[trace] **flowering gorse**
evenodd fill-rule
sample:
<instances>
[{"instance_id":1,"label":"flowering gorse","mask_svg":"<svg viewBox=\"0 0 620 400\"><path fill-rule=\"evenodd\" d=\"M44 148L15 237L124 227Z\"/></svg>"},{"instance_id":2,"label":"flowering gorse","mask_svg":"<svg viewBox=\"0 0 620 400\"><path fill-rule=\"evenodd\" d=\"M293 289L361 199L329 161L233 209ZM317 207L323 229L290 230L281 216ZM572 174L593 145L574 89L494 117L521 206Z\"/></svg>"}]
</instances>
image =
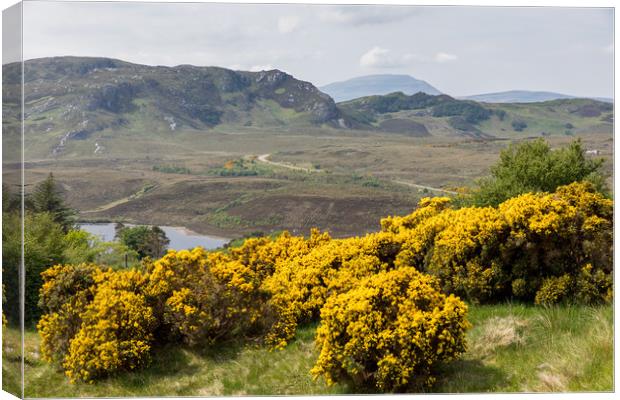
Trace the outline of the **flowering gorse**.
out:
<instances>
[{"instance_id":1,"label":"flowering gorse","mask_svg":"<svg viewBox=\"0 0 620 400\"><path fill-rule=\"evenodd\" d=\"M41 352L44 359L64 368L71 380L91 381L110 374L147 366L153 347L175 342L205 346L231 337L260 340L275 349L285 347L294 337L299 324L320 320L317 339L320 356L312 373L330 383L344 380L388 392L405 390L412 385L430 385L434 381L435 365L465 352L466 307L460 297L472 302L497 302L512 298L543 304L571 301L590 304L612 300L612 226L613 204L586 183L574 183L550 193L523 194L494 207L453 208L449 198L424 198L409 216L383 218L380 232L338 240L314 229L308 238L283 233L276 238L250 238L238 247L218 251L194 250L170 251L159 260L146 260L139 269L112 271L92 265L58 265L44 272L39 304L44 313L38 326L42 339Z\"/></svg>"},{"instance_id":2,"label":"flowering gorse","mask_svg":"<svg viewBox=\"0 0 620 400\"><path fill-rule=\"evenodd\" d=\"M320 350L318 361L312 372L316 377L323 376L329 384L340 381L349 381L358 386L370 386L386 392L403 390L413 383L428 386L434 382L433 367L440 362L453 359L465 351L465 332L470 327L465 318L467 307L462 301L452 295L447 296L441 293L437 279L409 267L404 267L386 272L380 272L361 280L355 288L329 298L321 312L321 323L318 329L316 340Z\"/></svg>"}]
</instances>

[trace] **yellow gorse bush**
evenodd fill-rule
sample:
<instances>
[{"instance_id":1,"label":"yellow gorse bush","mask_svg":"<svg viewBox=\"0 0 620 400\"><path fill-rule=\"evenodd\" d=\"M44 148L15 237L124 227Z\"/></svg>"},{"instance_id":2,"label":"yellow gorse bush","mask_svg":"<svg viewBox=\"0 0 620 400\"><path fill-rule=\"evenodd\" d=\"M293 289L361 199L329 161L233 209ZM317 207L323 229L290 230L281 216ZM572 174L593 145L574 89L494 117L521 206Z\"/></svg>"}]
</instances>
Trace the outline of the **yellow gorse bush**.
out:
<instances>
[{"instance_id":1,"label":"yellow gorse bush","mask_svg":"<svg viewBox=\"0 0 620 400\"><path fill-rule=\"evenodd\" d=\"M45 313L42 317L37 327L41 338L41 354L43 359L49 362L62 363L68 354L70 341L81 327L82 317L88 304L92 301L93 295L94 275L101 271L97 266L87 264L77 265L57 265L43 272L42 276L44 282L40 291L39 305Z\"/></svg>"},{"instance_id":2,"label":"yellow gorse bush","mask_svg":"<svg viewBox=\"0 0 620 400\"><path fill-rule=\"evenodd\" d=\"M156 321L143 293L147 279L145 274L135 270L119 271L104 271L93 265L64 266L60 265L52 268L43 273L44 283L42 287L40 297L45 313L37 326L42 337L41 348L42 356L45 360L61 364L71 381L83 380L90 381L117 371L135 369L148 363L153 331Z\"/></svg>"},{"instance_id":3,"label":"yellow gorse bush","mask_svg":"<svg viewBox=\"0 0 620 400\"><path fill-rule=\"evenodd\" d=\"M316 341L320 349L318 361L312 372L315 377L323 376L329 384L340 381L350 381L359 386L372 386L387 392L403 390L412 383L428 386L433 382L432 368L439 362L452 359L465 351L465 332L470 327L465 318L467 307L462 301L452 295L448 296L441 293L437 280L410 267L403 267L391 271L374 274L360 281L356 287L346 292L330 297L321 311L321 324L318 329Z\"/></svg>"},{"instance_id":4,"label":"yellow gorse bush","mask_svg":"<svg viewBox=\"0 0 620 400\"><path fill-rule=\"evenodd\" d=\"M43 273L40 305L44 313L39 325L42 357L63 367L72 380L91 381L108 374L135 369L148 364L152 347L178 341L191 345L208 345L230 337L260 339L273 348L282 348L294 338L298 324L321 320L317 338L321 356L312 372L330 382L348 380L385 391L400 391L413 384L431 385L434 365L457 356L465 349L466 307L457 295L471 302L493 302L513 298L544 304L568 301L591 303L610 301L613 295L612 274L612 226L613 204L586 183L576 183L559 188L553 193L523 194L494 207L453 209L449 198L424 198L412 214L402 217L389 217L381 220L381 231L360 237L335 239L314 229L308 239L284 233L277 238L248 238L241 246L221 251L192 250L170 251L159 260L145 262L139 270L105 271L94 265L56 266Z\"/></svg>"},{"instance_id":5,"label":"yellow gorse bush","mask_svg":"<svg viewBox=\"0 0 620 400\"><path fill-rule=\"evenodd\" d=\"M560 188L554 193L525 194L508 200L497 207L451 209L442 198L440 211L430 200L423 201L424 206L408 217L394 218L383 224L384 229L402 232L407 236L397 257L397 265L408 265L439 277L444 291L456 294L474 302L489 302L512 298L534 301L545 280L568 274L575 277L586 264L590 265L599 282L611 279L612 265L612 224L613 202L597 193L589 183L574 183ZM576 301L591 303L608 299L608 285L602 284L595 290L590 289L587 297L572 297ZM579 291L578 282L566 289L566 296L552 296L559 301L570 299L571 290ZM414 218L423 214L427 218Z\"/></svg>"},{"instance_id":6,"label":"yellow gorse bush","mask_svg":"<svg viewBox=\"0 0 620 400\"><path fill-rule=\"evenodd\" d=\"M278 318L267 336L268 343L280 348L293 338L298 324L318 318L322 307L329 296L346 291L356 286L360 280L378 272L389 270L394 267L394 259L400 248L399 234L380 232L362 237L326 241L306 253L299 253L297 257L280 265L272 276L265 280L263 287L271 294L269 301Z\"/></svg>"},{"instance_id":7,"label":"yellow gorse bush","mask_svg":"<svg viewBox=\"0 0 620 400\"><path fill-rule=\"evenodd\" d=\"M302 237L295 237L285 232L274 240L267 238L254 238L246 240L240 247L232 249L228 252L207 252L200 247L193 250L172 251L146 268L150 271L150 282L147 288L147 295L153 298L161 314L165 329L172 337L179 336L188 344L211 343L226 336L235 336L260 333L272 325L275 318L274 309L269 301L270 293L263 286L264 280L271 276L282 262L288 261L308 252L313 247L330 239L328 235L313 231L312 236L307 240Z\"/></svg>"},{"instance_id":8,"label":"yellow gorse bush","mask_svg":"<svg viewBox=\"0 0 620 400\"><path fill-rule=\"evenodd\" d=\"M126 371L136 369L148 364L150 360L150 352L153 338L152 331L156 322L152 310L147 304L144 296L130 291L115 289L107 285L102 285L97 291L92 303L87 306L83 316L81 328L69 343L69 352L63 363L67 376L73 381L81 380L90 381L120 371Z\"/></svg>"}]
</instances>

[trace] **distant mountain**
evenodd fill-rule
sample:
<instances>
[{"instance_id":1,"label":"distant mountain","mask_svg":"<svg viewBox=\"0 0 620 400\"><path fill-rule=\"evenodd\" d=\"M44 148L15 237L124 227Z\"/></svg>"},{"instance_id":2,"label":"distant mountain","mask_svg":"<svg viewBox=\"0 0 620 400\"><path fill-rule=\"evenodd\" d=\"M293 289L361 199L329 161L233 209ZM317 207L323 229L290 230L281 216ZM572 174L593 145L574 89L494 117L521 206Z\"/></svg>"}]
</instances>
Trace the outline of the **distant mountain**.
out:
<instances>
[{"instance_id":1,"label":"distant mountain","mask_svg":"<svg viewBox=\"0 0 620 400\"><path fill-rule=\"evenodd\" d=\"M367 96L376 95L383 95L395 92L401 92L410 95L420 92L433 95L441 94L441 92L426 82L407 75L387 75L368 75L326 85L319 88L323 92L328 94L337 102L345 101Z\"/></svg>"},{"instance_id":2,"label":"distant mountain","mask_svg":"<svg viewBox=\"0 0 620 400\"><path fill-rule=\"evenodd\" d=\"M575 96L551 92L539 91L514 90L510 91L481 94L468 96L458 97L464 99L490 103L528 103L548 101L562 99L568 99L579 98ZM613 99L607 98L593 97L592 99L605 102L613 103Z\"/></svg>"}]
</instances>

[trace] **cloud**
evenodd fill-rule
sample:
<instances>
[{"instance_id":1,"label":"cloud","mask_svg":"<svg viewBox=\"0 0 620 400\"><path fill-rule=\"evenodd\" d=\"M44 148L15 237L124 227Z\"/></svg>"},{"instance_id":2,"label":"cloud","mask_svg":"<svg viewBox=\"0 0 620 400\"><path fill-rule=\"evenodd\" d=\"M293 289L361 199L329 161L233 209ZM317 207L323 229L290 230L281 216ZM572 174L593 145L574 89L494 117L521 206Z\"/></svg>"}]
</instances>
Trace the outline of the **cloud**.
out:
<instances>
[{"instance_id":1,"label":"cloud","mask_svg":"<svg viewBox=\"0 0 620 400\"><path fill-rule=\"evenodd\" d=\"M357 26L370 25L374 25L397 22L406 19L415 14L419 13L421 9L408 6L340 6L338 7L332 6L319 14L319 19L324 22L328 22L340 24L347 24Z\"/></svg>"},{"instance_id":2,"label":"cloud","mask_svg":"<svg viewBox=\"0 0 620 400\"><path fill-rule=\"evenodd\" d=\"M582 96L613 96L613 9L553 7L527 8L492 7L348 6L325 5L213 3L71 2L30 1L23 4L24 12L24 58L66 55L103 56L152 65L171 65L186 64L236 67L243 70L270 64L309 81L325 83L370 71L411 72L427 78L453 94L507 90L505 73L514 72L511 55L519 54L523 71L510 79L510 84L517 87L573 93ZM460 74L447 74L436 68L458 65ZM291 36L302 33L296 46L291 46ZM474 59L485 60L485 69L476 64ZM457 60L440 53L458 55ZM460 75L469 75L470 79L459 79ZM281 30L294 30L284 35Z\"/></svg>"},{"instance_id":3,"label":"cloud","mask_svg":"<svg viewBox=\"0 0 620 400\"><path fill-rule=\"evenodd\" d=\"M434 61L441 63L449 62L457 60L458 58L456 55L448 53L442 52L437 52L434 57Z\"/></svg>"},{"instance_id":4,"label":"cloud","mask_svg":"<svg viewBox=\"0 0 620 400\"><path fill-rule=\"evenodd\" d=\"M265 64L267 65L255 65L251 67L250 68L249 70L253 72L267 71L275 69L273 65L269 64Z\"/></svg>"},{"instance_id":5,"label":"cloud","mask_svg":"<svg viewBox=\"0 0 620 400\"><path fill-rule=\"evenodd\" d=\"M400 55L394 54L391 50L377 46L375 46L369 50L360 57L360 66L368 68L396 68L410 65L412 61L421 60L420 56L414 54L408 53Z\"/></svg>"},{"instance_id":6,"label":"cloud","mask_svg":"<svg viewBox=\"0 0 620 400\"><path fill-rule=\"evenodd\" d=\"M362 55L360 59L360 65L363 67L374 67L381 66L381 64L385 63L386 58L390 55L390 51L381 47L375 46L367 52Z\"/></svg>"},{"instance_id":7,"label":"cloud","mask_svg":"<svg viewBox=\"0 0 620 400\"><path fill-rule=\"evenodd\" d=\"M298 28L300 23L300 18L296 16L288 15L290 16L283 16L278 19L278 28L279 32L284 34L292 32Z\"/></svg>"}]
</instances>

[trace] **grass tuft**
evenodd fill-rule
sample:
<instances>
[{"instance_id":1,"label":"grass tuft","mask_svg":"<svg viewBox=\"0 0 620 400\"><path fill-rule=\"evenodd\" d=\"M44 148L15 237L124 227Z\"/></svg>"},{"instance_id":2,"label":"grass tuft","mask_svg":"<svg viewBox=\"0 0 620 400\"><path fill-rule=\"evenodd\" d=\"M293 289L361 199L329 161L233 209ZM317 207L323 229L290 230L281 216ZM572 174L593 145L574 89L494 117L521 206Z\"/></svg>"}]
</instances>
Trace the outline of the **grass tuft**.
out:
<instances>
[{"instance_id":1,"label":"grass tuft","mask_svg":"<svg viewBox=\"0 0 620 400\"><path fill-rule=\"evenodd\" d=\"M494 355L498 349L513 346L522 346L525 342L525 330L530 322L526 319L518 318L514 316L509 316L505 317L494 317L486 321L481 328L481 335L475 343L475 351L480 354L486 356Z\"/></svg>"}]
</instances>

